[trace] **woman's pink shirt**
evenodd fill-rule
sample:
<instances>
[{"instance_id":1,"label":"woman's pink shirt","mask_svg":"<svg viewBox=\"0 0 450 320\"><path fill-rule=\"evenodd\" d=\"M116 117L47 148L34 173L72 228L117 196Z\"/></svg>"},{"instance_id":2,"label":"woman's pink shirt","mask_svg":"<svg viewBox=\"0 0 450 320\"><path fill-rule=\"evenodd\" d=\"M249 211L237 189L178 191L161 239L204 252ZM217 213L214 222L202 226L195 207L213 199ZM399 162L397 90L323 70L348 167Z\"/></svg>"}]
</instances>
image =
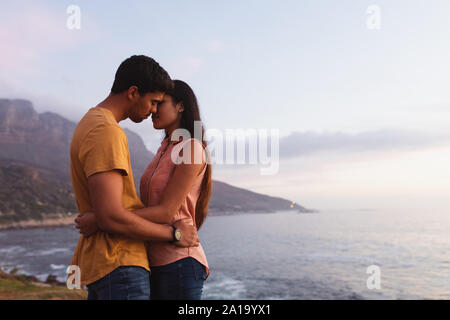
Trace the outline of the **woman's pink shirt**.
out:
<instances>
[{"instance_id":1,"label":"woman's pink shirt","mask_svg":"<svg viewBox=\"0 0 450 320\"><path fill-rule=\"evenodd\" d=\"M154 158L148 166L141 178L140 187L140 193L142 201L146 207L156 206L161 202L162 196L171 177L176 167L176 165L172 159L176 159L185 144L194 140L194 150L196 158L194 160L199 159L200 154L205 161L205 153L202 145L196 138L178 142L174 141L170 141L166 137L162 142ZM201 244L197 247L182 248L166 242L147 242L147 250L150 266L159 266L168 264L187 257L193 257L206 267L207 275L209 275L209 269L205 253ZM206 170L206 164L201 173L198 175L187 196L181 205L177 215L173 222L180 219L189 218L191 225L195 225L195 209L198 197L199 197L201 184Z\"/></svg>"}]
</instances>

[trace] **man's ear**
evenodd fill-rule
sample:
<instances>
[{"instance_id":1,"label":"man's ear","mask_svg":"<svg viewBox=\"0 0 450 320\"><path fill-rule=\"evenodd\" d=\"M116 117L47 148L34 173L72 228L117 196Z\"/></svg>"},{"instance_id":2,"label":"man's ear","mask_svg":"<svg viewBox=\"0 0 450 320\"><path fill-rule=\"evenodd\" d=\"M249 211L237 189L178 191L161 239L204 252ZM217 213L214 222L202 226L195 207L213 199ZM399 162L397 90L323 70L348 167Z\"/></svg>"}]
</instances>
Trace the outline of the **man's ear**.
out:
<instances>
[{"instance_id":1,"label":"man's ear","mask_svg":"<svg viewBox=\"0 0 450 320\"><path fill-rule=\"evenodd\" d=\"M131 101L132 101L140 96L139 94L138 87L136 86L130 86L127 91L127 98Z\"/></svg>"}]
</instances>

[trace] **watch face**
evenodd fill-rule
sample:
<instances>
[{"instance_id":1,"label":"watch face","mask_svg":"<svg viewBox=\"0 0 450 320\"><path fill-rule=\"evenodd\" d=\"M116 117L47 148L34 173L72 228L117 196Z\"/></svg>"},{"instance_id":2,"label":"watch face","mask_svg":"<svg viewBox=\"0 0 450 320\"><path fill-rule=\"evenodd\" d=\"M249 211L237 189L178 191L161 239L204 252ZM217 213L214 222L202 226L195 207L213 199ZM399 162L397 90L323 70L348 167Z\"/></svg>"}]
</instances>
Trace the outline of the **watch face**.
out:
<instances>
[{"instance_id":1,"label":"watch face","mask_svg":"<svg viewBox=\"0 0 450 320\"><path fill-rule=\"evenodd\" d=\"M175 239L178 241L182 240L181 239L181 231L177 229L175 232Z\"/></svg>"}]
</instances>

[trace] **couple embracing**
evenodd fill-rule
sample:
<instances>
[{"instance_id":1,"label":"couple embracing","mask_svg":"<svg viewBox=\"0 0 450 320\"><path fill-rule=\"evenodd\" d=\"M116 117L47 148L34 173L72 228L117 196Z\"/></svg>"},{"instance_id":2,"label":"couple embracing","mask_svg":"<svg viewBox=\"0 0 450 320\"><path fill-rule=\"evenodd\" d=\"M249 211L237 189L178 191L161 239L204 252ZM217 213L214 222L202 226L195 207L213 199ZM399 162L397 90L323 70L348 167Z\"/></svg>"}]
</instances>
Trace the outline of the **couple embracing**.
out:
<instances>
[{"instance_id":1,"label":"couple embracing","mask_svg":"<svg viewBox=\"0 0 450 320\"><path fill-rule=\"evenodd\" d=\"M208 152L205 141L194 139L194 122L201 120L196 95L185 82L178 80L172 81L167 72L152 58L143 55L129 57L119 65L109 97L87 112L77 125L70 148L71 176L76 202L79 212L75 222L81 233L71 263L79 267L82 284L88 287L88 300L201 299L203 284L209 274L207 259L197 234L206 217L212 189L211 166L207 160ZM138 124L151 115L154 129L165 130L165 136L155 156L140 179L140 199L136 191L131 166L127 137L118 123L128 118ZM173 133L181 128L190 133L191 139L173 139ZM178 161L187 157L189 161Z\"/></svg>"}]
</instances>

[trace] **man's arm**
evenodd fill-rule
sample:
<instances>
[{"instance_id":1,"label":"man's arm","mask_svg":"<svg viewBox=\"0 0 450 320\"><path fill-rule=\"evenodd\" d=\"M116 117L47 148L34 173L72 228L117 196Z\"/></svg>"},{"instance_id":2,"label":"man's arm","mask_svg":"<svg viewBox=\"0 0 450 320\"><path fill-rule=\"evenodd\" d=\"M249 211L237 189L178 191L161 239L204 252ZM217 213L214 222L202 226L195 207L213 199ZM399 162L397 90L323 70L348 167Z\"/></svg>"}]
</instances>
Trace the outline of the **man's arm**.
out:
<instances>
[{"instance_id":1,"label":"man's arm","mask_svg":"<svg viewBox=\"0 0 450 320\"><path fill-rule=\"evenodd\" d=\"M112 233L119 234L132 238L143 240L164 241L172 241L173 237L173 228L168 225L161 225L145 220L132 212L124 209L122 202L123 186L123 179L121 174L116 170L98 173L91 175L88 179L88 185L90 197L94 211L96 215L98 225L101 230ZM187 246L194 244L198 245L199 241L197 235L190 234L184 230L183 237L181 241L186 242Z\"/></svg>"}]
</instances>

